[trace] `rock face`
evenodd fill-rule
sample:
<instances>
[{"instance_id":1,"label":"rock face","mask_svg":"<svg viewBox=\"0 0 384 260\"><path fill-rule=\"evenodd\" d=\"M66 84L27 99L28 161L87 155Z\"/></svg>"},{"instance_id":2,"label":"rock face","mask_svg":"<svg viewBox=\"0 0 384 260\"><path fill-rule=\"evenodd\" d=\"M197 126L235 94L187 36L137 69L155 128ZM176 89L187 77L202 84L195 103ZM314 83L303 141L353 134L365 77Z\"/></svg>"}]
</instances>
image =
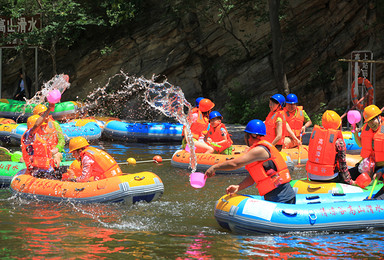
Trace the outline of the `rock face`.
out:
<instances>
[{"instance_id":1,"label":"rock face","mask_svg":"<svg viewBox=\"0 0 384 260\"><path fill-rule=\"evenodd\" d=\"M69 50L58 51L58 72L70 74L71 87L62 97L67 100L85 99L95 88L105 85L110 77L122 71L128 74L150 78L155 74L165 75L169 82L182 88L188 100L192 102L199 96L210 98L217 104L217 109L221 111L228 100L228 92L239 92L251 100L267 98L277 92L274 81L271 57L271 41L269 20L255 24L256 16L246 8L238 7L229 13L231 23L217 23L217 10L212 9L210 19L198 11L190 12L180 18L167 13L147 25L137 26L131 33L119 32L109 35L87 35L85 39ZM341 58L348 59L353 50L372 50L375 59L384 59L383 18L378 16L384 9L383 5L373 0L289 0L284 12L286 16L281 20L283 39L284 64L291 92L296 94L308 113L317 112L322 103L331 109L337 107L347 107L347 85L348 65L337 60ZM17 60L7 60L3 73L3 97L10 93L20 65ZM383 107L384 64L377 64L376 69L376 104ZM51 78L51 66L48 58L41 53L39 79L41 83ZM33 55L28 64L29 74L33 74ZM111 51L103 56L100 51L107 46ZM161 9L170 13L169 9Z\"/></svg>"}]
</instances>

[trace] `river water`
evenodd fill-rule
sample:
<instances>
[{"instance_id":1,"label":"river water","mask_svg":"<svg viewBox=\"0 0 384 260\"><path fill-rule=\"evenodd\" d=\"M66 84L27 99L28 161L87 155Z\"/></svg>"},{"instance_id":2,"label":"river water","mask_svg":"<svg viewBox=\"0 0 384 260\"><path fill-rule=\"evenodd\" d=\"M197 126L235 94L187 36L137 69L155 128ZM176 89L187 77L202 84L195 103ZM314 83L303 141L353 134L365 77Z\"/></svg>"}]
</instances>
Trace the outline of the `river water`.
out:
<instances>
[{"instance_id":1,"label":"river water","mask_svg":"<svg viewBox=\"0 0 384 260\"><path fill-rule=\"evenodd\" d=\"M0 258L5 259L138 259L250 259L322 258L331 259L342 258L354 259L383 258L384 249L384 230L366 230L358 232L337 232L276 234L272 235L242 235L234 234L223 229L216 222L213 214L215 203L224 193L227 186L241 181L245 175L218 175L208 180L204 188L196 190L190 186L188 175L190 171L172 167L170 160L159 164L151 163L139 163L135 165L121 164L122 172L133 173L143 171L153 171L164 181L164 194L159 201L148 203L139 203L130 206L125 204L88 204L56 203L27 200L13 197L8 189L0 189ZM132 157L138 161L151 160L154 155L160 155L164 159L170 159L173 153L178 149L180 145L156 145L108 142L102 141L93 145L107 151L119 162L125 162L127 158ZM305 173L299 170L293 174L293 178L303 178ZM247 189L244 193L251 194L256 192L254 187Z\"/></svg>"}]
</instances>

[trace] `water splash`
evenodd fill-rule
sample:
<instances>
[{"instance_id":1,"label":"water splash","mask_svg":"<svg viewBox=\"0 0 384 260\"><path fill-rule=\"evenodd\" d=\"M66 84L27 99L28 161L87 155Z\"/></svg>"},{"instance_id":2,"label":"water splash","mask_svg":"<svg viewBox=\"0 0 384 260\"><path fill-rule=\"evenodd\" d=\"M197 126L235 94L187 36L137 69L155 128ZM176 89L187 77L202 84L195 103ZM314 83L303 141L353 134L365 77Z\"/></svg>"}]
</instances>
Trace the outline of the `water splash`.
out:
<instances>
[{"instance_id":1,"label":"water splash","mask_svg":"<svg viewBox=\"0 0 384 260\"><path fill-rule=\"evenodd\" d=\"M61 94L68 88L70 87L70 83L68 82L69 78L68 75L62 74L58 74L60 75L56 75L51 79L47 82L43 84L42 89L35 94L32 98L28 100L26 98L26 103L24 106L24 112L26 107L39 104L42 104L46 102L46 98L51 91L56 89L60 91Z\"/></svg>"},{"instance_id":2,"label":"water splash","mask_svg":"<svg viewBox=\"0 0 384 260\"><path fill-rule=\"evenodd\" d=\"M105 107L114 104L114 111L118 110L116 103L122 103L126 105L127 99L131 96L138 96L142 93L144 102L157 111L166 116L174 119L185 126L187 144L191 147L190 165L192 169L192 173L196 171L197 162L192 135L190 131L190 124L187 116L192 108L191 104L186 100L183 92L180 87L172 85L165 79L160 82L158 77L154 76L150 80L143 77L138 77L130 76L120 70L120 73L115 75L109 79L106 85L98 88L89 95L86 102L86 106L91 109L101 107ZM120 77L124 79L121 81Z\"/></svg>"}]
</instances>

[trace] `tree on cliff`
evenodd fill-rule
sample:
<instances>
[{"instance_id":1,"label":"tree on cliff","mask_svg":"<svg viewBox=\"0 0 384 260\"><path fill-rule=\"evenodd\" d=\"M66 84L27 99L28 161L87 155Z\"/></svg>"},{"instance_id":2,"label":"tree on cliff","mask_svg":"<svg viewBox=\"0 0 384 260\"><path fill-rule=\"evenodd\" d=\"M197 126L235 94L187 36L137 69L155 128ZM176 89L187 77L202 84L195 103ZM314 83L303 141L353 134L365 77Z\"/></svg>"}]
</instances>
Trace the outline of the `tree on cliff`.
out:
<instances>
[{"instance_id":1,"label":"tree on cliff","mask_svg":"<svg viewBox=\"0 0 384 260\"><path fill-rule=\"evenodd\" d=\"M282 36L279 18L279 14L280 0L268 0L269 4L269 13L271 30L272 40L272 49L273 70L275 78L276 85L279 93L289 94L289 87L284 69L284 64L282 56Z\"/></svg>"}]
</instances>

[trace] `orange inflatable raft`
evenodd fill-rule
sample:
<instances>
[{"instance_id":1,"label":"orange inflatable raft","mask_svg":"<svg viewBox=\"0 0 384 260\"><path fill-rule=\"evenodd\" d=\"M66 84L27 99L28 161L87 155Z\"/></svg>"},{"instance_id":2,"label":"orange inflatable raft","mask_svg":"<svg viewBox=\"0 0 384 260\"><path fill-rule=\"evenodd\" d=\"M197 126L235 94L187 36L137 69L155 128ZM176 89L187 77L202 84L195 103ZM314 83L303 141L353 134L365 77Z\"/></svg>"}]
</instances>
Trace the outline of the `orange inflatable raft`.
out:
<instances>
[{"instance_id":1,"label":"orange inflatable raft","mask_svg":"<svg viewBox=\"0 0 384 260\"><path fill-rule=\"evenodd\" d=\"M233 145L232 155L218 154L214 154L196 153L197 163L196 171L204 172L212 165L230 160L240 156L249 148L245 145ZM172 166L179 168L187 169L190 168L190 153L184 150L178 150L173 154L171 162ZM215 173L237 174L244 173L248 173L244 167L234 170L229 171L219 170Z\"/></svg>"},{"instance_id":2,"label":"orange inflatable raft","mask_svg":"<svg viewBox=\"0 0 384 260\"><path fill-rule=\"evenodd\" d=\"M196 153L197 163L196 171L204 172L211 166L215 164L223 162L242 156L249 146L243 145L233 145L232 155L216 154L212 154ZM178 150L173 154L172 158L171 163L174 167L186 169L190 168L190 153L184 150ZM235 170L217 170L216 173L221 174L239 174L248 173L244 166L240 168ZM281 152L285 160L290 171L294 170L293 169L293 163L289 156Z\"/></svg>"},{"instance_id":3,"label":"orange inflatable raft","mask_svg":"<svg viewBox=\"0 0 384 260\"><path fill-rule=\"evenodd\" d=\"M79 183L75 182L37 178L25 173L25 168L12 178L10 189L13 193L21 197L52 201L68 201L86 203L99 203L124 202L132 204L138 201L144 201L151 202L159 199L164 190L164 186L160 178L155 174L151 172L142 172L113 177L97 181Z\"/></svg>"}]
</instances>

